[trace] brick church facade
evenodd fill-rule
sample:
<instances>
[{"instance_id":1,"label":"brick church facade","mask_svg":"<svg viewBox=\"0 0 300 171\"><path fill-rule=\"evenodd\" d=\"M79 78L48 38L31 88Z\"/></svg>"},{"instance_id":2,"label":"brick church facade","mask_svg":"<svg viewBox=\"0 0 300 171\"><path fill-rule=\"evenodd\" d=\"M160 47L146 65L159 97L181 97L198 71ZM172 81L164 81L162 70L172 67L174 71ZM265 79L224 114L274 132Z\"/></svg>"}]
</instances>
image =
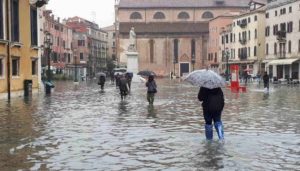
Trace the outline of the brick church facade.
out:
<instances>
[{"instance_id":1,"label":"brick church facade","mask_svg":"<svg viewBox=\"0 0 300 171\"><path fill-rule=\"evenodd\" d=\"M209 40L209 21L217 16L229 13L238 13L248 9L249 0L212 0L210 1L204 0L120 0L116 6L116 22L118 30L117 35L117 56L121 65L126 65L126 53L129 43L129 32L131 27L134 27L137 35L137 50L139 54L139 70L149 70L154 71L161 76L167 76L172 72L179 76L192 71L196 69L200 69L206 66L208 42Z\"/></svg>"}]
</instances>

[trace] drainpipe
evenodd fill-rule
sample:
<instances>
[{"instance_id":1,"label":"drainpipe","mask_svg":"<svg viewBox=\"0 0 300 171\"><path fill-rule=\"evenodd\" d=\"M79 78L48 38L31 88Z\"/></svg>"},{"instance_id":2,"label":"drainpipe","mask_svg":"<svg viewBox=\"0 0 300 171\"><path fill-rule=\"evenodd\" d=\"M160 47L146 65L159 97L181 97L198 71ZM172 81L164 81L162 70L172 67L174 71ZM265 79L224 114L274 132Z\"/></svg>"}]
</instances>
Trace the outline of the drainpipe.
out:
<instances>
[{"instance_id":1,"label":"drainpipe","mask_svg":"<svg viewBox=\"0 0 300 171\"><path fill-rule=\"evenodd\" d=\"M7 46L7 87L8 99L10 102L11 96L11 65L11 61L10 63L11 58L10 45L11 45L10 36L11 38L10 31L11 27L10 18L10 12L11 14L10 5L10 1L8 0L6 2L6 30Z\"/></svg>"}]
</instances>

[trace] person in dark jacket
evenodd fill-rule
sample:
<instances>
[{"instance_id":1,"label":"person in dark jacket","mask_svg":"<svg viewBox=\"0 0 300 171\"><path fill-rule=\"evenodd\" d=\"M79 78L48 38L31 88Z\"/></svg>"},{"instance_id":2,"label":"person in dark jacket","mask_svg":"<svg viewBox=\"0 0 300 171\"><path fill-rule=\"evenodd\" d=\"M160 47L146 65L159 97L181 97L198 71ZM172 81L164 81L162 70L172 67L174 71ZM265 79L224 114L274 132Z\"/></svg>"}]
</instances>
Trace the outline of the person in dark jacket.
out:
<instances>
[{"instance_id":1,"label":"person in dark jacket","mask_svg":"<svg viewBox=\"0 0 300 171\"><path fill-rule=\"evenodd\" d=\"M125 76L126 75L121 75L120 78L119 83L119 87L122 101L123 100L125 99L125 98L128 94L128 82Z\"/></svg>"},{"instance_id":2,"label":"person in dark jacket","mask_svg":"<svg viewBox=\"0 0 300 171\"><path fill-rule=\"evenodd\" d=\"M214 122L214 125L218 135L219 139L222 140L224 139L223 125L221 120L221 116L224 106L225 102L224 101L224 96L221 88L210 89L203 87L201 87L198 94L198 98L202 103L204 119L205 119L205 131L206 139L208 140L212 140L213 138L213 127L212 122Z\"/></svg>"},{"instance_id":3,"label":"person in dark jacket","mask_svg":"<svg viewBox=\"0 0 300 171\"><path fill-rule=\"evenodd\" d=\"M155 94L157 93L157 86L153 75L151 75L148 77L148 81L146 82L147 92L147 99L150 105L153 105L154 101Z\"/></svg>"},{"instance_id":4,"label":"person in dark jacket","mask_svg":"<svg viewBox=\"0 0 300 171\"><path fill-rule=\"evenodd\" d=\"M266 87L268 91L269 89L269 80L270 78L268 74L266 73L268 72L265 72L263 77L264 87L265 89Z\"/></svg>"},{"instance_id":5,"label":"person in dark jacket","mask_svg":"<svg viewBox=\"0 0 300 171\"><path fill-rule=\"evenodd\" d=\"M101 75L99 78L99 84L101 88L101 90L104 90L104 87L106 79L104 75Z\"/></svg>"},{"instance_id":6,"label":"person in dark jacket","mask_svg":"<svg viewBox=\"0 0 300 171\"><path fill-rule=\"evenodd\" d=\"M118 72L115 77L116 87L118 88L120 81L120 77L121 77Z\"/></svg>"}]
</instances>

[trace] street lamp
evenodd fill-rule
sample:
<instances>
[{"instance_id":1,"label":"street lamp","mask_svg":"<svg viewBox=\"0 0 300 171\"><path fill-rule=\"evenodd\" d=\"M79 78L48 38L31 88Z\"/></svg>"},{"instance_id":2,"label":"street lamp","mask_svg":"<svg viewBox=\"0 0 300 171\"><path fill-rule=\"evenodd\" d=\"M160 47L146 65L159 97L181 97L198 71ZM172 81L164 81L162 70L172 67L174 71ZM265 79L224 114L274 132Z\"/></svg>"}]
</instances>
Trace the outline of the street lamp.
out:
<instances>
[{"instance_id":1,"label":"street lamp","mask_svg":"<svg viewBox=\"0 0 300 171\"><path fill-rule=\"evenodd\" d=\"M229 57L230 53L228 48L226 47L225 51L224 54L225 52L226 62L226 81L229 81Z\"/></svg>"},{"instance_id":2,"label":"street lamp","mask_svg":"<svg viewBox=\"0 0 300 171\"><path fill-rule=\"evenodd\" d=\"M74 60L75 70L75 74L74 83L78 83L77 69L77 49L75 49L74 48L73 53L75 59Z\"/></svg>"},{"instance_id":3,"label":"street lamp","mask_svg":"<svg viewBox=\"0 0 300 171\"><path fill-rule=\"evenodd\" d=\"M51 88L55 87L54 86L51 81L51 59L50 59L52 47L53 42L52 35L48 32L46 32L45 35L44 43L44 47L47 57L48 68L47 73L47 82L45 83L46 87L46 94L51 94Z\"/></svg>"}]
</instances>

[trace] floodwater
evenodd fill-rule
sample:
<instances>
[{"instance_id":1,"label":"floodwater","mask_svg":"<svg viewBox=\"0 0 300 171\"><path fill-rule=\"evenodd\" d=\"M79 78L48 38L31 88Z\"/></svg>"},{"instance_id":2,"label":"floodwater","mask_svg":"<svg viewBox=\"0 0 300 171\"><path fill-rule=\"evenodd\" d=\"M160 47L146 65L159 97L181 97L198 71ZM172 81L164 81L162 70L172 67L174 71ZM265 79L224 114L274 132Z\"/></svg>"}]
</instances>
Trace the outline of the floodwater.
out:
<instances>
[{"instance_id":1,"label":"floodwater","mask_svg":"<svg viewBox=\"0 0 300 171\"><path fill-rule=\"evenodd\" d=\"M223 114L223 120L225 128L225 143L218 142L216 134L214 131L214 141L210 143L206 142L204 134L204 124L200 104L197 100L198 88L177 81L163 80L157 80L159 88L153 107L147 105L144 84L133 84L132 93L125 101L121 101L117 89L113 86L106 85L105 91L101 92L95 83L83 83L75 87L72 82L58 82L54 93L49 98L43 95L35 96L30 99L14 99L9 103L5 101L0 101L0 171L26 170L145 170L263 170L300 170L300 86L281 86L273 87L271 92L268 96L255 85L249 85L247 93L237 94L224 89L226 104Z\"/></svg>"}]
</instances>

